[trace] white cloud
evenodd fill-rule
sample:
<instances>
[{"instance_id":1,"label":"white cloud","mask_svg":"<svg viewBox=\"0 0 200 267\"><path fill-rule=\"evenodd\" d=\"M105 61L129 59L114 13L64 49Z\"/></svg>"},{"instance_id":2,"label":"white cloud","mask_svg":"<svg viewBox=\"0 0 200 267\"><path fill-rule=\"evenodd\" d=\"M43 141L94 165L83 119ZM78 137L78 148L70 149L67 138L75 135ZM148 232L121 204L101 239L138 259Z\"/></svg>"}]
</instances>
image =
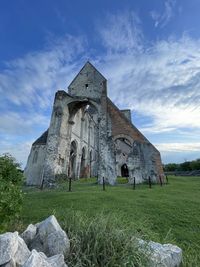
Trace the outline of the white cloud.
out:
<instances>
[{"instance_id":1,"label":"white cloud","mask_svg":"<svg viewBox=\"0 0 200 267\"><path fill-rule=\"evenodd\" d=\"M155 145L159 151L164 152L193 152L200 151L200 142L195 142L197 143L159 143L155 144Z\"/></svg>"},{"instance_id":2,"label":"white cloud","mask_svg":"<svg viewBox=\"0 0 200 267\"><path fill-rule=\"evenodd\" d=\"M62 88L67 86L66 82L70 82L77 68L77 64L82 61L77 59L77 58L83 50L84 44L83 38L76 38L69 35L59 39L51 40L51 45L43 51L30 53L23 57L9 62L7 62L7 67L4 71L0 73L0 89L3 93L0 102L3 105L7 101L18 106L22 105L26 107L33 108L37 105L37 109L39 107L43 109L47 108L52 105L51 101L56 90L61 87Z\"/></svg>"},{"instance_id":3,"label":"white cloud","mask_svg":"<svg viewBox=\"0 0 200 267\"><path fill-rule=\"evenodd\" d=\"M33 140L27 141L16 142L14 143L10 140L1 140L0 143L0 155L5 154L3 153L8 153L10 154L17 159L17 162L24 168L27 161L28 156L30 152L31 147Z\"/></svg>"},{"instance_id":4,"label":"white cloud","mask_svg":"<svg viewBox=\"0 0 200 267\"><path fill-rule=\"evenodd\" d=\"M164 12L162 13L156 12L158 11L152 10L150 13L150 15L154 21L154 26L157 27L163 28L164 27L167 25L173 16L174 14L174 9L176 4L176 0L168 0L164 2Z\"/></svg>"},{"instance_id":5,"label":"white cloud","mask_svg":"<svg viewBox=\"0 0 200 267\"><path fill-rule=\"evenodd\" d=\"M143 36L141 28L141 23L139 18L136 13L125 11L127 12L122 12L114 15L112 14L107 15L107 16L102 24L102 20L99 24L100 24L99 29L98 29L101 36L101 40L104 44L104 45L109 51L119 53L126 51L134 51L136 52L141 50L143 45L142 44Z\"/></svg>"},{"instance_id":6,"label":"white cloud","mask_svg":"<svg viewBox=\"0 0 200 267\"><path fill-rule=\"evenodd\" d=\"M191 39L188 37L184 36L178 40L171 40L161 41L153 44L151 48L143 52L137 54L128 52L117 54L109 54L103 63L99 62L100 67L109 78L108 84L109 88L110 96L119 106L123 108L128 107L136 111L141 115L149 117L150 122L142 126L142 130L146 132L165 132L175 130L186 127L200 129L200 45L200 41Z\"/></svg>"},{"instance_id":7,"label":"white cloud","mask_svg":"<svg viewBox=\"0 0 200 267\"><path fill-rule=\"evenodd\" d=\"M22 114L15 112L6 112L0 116L0 123L1 127L0 130L0 134L12 135L16 136L20 136L29 134L33 132L35 128L38 128L38 126L45 128L48 128L49 123L50 119L49 116L46 116L41 113L42 114L31 112L33 113L22 113Z\"/></svg>"}]
</instances>

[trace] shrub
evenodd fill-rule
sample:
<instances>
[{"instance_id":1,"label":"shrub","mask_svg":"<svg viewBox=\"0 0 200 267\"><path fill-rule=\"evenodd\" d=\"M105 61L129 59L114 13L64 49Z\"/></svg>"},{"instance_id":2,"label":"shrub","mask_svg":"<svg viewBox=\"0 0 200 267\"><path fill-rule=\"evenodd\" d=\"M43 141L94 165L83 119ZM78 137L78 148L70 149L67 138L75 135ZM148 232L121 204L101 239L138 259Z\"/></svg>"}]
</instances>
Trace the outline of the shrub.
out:
<instances>
[{"instance_id":1,"label":"shrub","mask_svg":"<svg viewBox=\"0 0 200 267\"><path fill-rule=\"evenodd\" d=\"M8 154L4 154L3 156L0 156L0 231L4 231L6 228L8 223L10 223L13 219L17 217L21 209L22 204L23 194L21 188L23 180L23 175L19 167L21 167L20 166L12 156Z\"/></svg>"}]
</instances>

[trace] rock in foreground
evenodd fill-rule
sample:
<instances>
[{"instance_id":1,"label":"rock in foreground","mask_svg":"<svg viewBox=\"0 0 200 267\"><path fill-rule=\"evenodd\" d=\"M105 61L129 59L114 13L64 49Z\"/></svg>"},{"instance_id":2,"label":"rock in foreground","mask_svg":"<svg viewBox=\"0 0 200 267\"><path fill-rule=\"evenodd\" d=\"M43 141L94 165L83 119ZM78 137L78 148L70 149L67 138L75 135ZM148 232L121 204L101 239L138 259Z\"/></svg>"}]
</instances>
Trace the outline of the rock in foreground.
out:
<instances>
[{"instance_id":1,"label":"rock in foreground","mask_svg":"<svg viewBox=\"0 0 200 267\"><path fill-rule=\"evenodd\" d=\"M67 266L64 260L64 256L68 255L70 247L69 239L66 234L62 229L54 216L50 216L50 217L40 223L33 225L29 225L26 230L22 233L21 238L17 232L11 233L7 233L0 235L0 267L67 267Z\"/></svg>"},{"instance_id":2,"label":"rock in foreground","mask_svg":"<svg viewBox=\"0 0 200 267\"><path fill-rule=\"evenodd\" d=\"M29 225L27 229L21 235L27 243L30 250L35 249L38 251L43 252L48 256L53 256L57 254L62 254L66 257L69 253L70 247L70 242L65 231L63 231L54 215L52 215L43 221L35 225Z\"/></svg>"},{"instance_id":3,"label":"rock in foreground","mask_svg":"<svg viewBox=\"0 0 200 267\"><path fill-rule=\"evenodd\" d=\"M141 239L139 239L139 245L148 253L149 257L149 266L152 267L179 267L182 261L182 250L177 246L170 244L165 244L163 245L159 243L153 242L154 241L147 242Z\"/></svg>"}]
</instances>

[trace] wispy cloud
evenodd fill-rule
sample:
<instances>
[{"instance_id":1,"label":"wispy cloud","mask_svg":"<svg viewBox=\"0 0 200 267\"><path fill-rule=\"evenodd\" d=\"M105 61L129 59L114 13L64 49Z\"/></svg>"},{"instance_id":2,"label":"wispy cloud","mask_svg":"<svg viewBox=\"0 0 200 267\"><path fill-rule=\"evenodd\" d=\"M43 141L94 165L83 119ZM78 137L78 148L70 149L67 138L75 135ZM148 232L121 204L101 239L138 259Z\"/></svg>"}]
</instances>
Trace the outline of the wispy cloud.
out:
<instances>
[{"instance_id":1,"label":"wispy cloud","mask_svg":"<svg viewBox=\"0 0 200 267\"><path fill-rule=\"evenodd\" d=\"M174 9L176 4L176 0L168 0L164 2L164 11L165 12L161 13L155 10L152 10L150 13L150 15L154 21L154 26L157 27L163 28L164 27L167 25L173 16L174 14Z\"/></svg>"},{"instance_id":2,"label":"wispy cloud","mask_svg":"<svg viewBox=\"0 0 200 267\"><path fill-rule=\"evenodd\" d=\"M107 49L112 52L120 53L126 51L134 51L136 52L141 50L143 45L143 34L141 28L141 22L138 16L135 12L129 11L124 11L126 12L121 12L117 14L111 14L107 15L103 23L99 23L98 31L100 32L101 40L106 48Z\"/></svg>"},{"instance_id":3,"label":"wispy cloud","mask_svg":"<svg viewBox=\"0 0 200 267\"><path fill-rule=\"evenodd\" d=\"M161 143L155 144L159 151L164 152L193 152L200 151L200 142L197 142L193 143Z\"/></svg>"},{"instance_id":4,"label":"wispy cloud","mask_svg":"<svg viewBox=\"0 0 200 267\"><path fill-rule=\"evenodd\" d=\"M38 128L39 125L40 127L41 128L47 128L49 124L50 119L49 116L45 116L42 112L41 114L32 112L33 113L29 113L23 112L25 113L11 112L6 112L0 116L0 123L1 127L0 130L0 134L13 135L19 135L21 136L25 134L29 134L34 131L34 128Z\"/></svg>"},{"instance_id":5,"label":"wispy cloud","mask_svg":"<svg viewBox=\"0 0 200 267\"><path fill-rule=\"evenodd\" d=\"M109 78L110 94L111 98L121 107L128 107L142 115L149 116L151 122L142 126L142 130L146 132L165 132L175 130L186 127L200 129L200 51L199 47L200 41L191 39L185 36L178 40L167 40L156 43L149 49L136 55L135 53L113 54L109 54L101 67L107 73Z\"/></svg>"},{"instance_id":6,"label":"wispy cloud","mask_svg":"<svg viewBox=\"0 0 200 267\"><path fill-rule=\"evenodd\" d=\"M84 40L79 37L76 38L69 35L66 36L58 39L51 40L51 44L45 50L36 52L30 53L21 58L8 62L4 71L0 73L0 90L2 94L0 101L0 106L7 102L11 103L18 106L23 105L31 108L36 105L45 109L52 103L49 101L56 89L68 86L66 83L72 79L73 75L77 68L77 64L80 63L78 57L83 50L84 44Z\"/></svg>"}]
</instances>

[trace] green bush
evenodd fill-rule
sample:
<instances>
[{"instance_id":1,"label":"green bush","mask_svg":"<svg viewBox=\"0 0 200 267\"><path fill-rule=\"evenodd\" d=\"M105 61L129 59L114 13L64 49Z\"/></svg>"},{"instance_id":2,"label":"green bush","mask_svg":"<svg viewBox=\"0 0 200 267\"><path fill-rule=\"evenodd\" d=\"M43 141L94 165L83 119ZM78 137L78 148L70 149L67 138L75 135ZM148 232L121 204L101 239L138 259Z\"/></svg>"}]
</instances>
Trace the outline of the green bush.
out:
<instances>
[{"instance_id":1,"label":"green bush","mask_svg":"<svg viewBox=\"0 0 200 267\"><path fill-rule=\"evenodd\" d=\"M21 188L23 180L23 175L20 169L20 166L12 156L8 154L4 154L3 156L0 156L0 231L2 231L6 230L7 225L18 216L21 209L22 204L23 194Z\"/></svg>"}]
</instances>

